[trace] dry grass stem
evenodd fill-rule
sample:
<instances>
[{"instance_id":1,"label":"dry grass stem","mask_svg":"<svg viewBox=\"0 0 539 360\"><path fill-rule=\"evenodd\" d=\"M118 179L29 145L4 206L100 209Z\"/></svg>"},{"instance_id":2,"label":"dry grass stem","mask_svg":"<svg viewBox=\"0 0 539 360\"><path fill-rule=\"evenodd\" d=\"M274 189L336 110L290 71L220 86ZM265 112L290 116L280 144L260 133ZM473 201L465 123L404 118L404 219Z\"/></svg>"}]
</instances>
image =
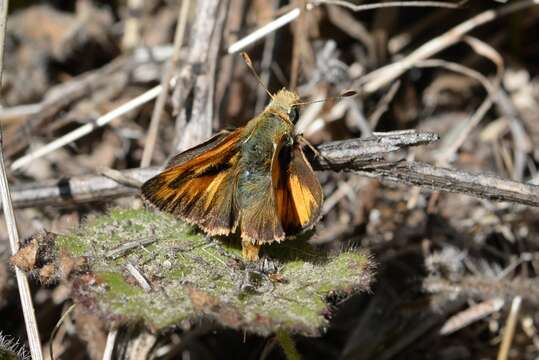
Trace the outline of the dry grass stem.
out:
<instances>
[{"instance_id":1,"label":"dry grass stem","mask_svg":"<svg viewBox=\"0 0 539 360\"><path fill-rule=\"evenodd\" d=\"M50 360L53 360L57 358L54 355L53 347L54 345L54 341L59 330L61 326L69 315L75 308L77 304L71 304L68 309L64 312L56 324L51 334L49 341L49 354Z\"/></svg>"},{"instance_id":2,"label":"dry grass stem","mask_svg":"<svg viewBox=\"0 0 539 360\"><path fill-rule=\"evenodd\" d=\"M125 266L127 270L133 277L137 282L142 289L146 292L148 292L152 290L151 286L148 282L148 281L145 277L136 266L134 266L131 262L127 262Z\"/></svg>"},{"instance_id":3,"label":"dry grass stem","mask_svg":"<svg viewBox=\"0 0 539 360\"><path fill-rule=\"evenodd\" d=\"M266 36L271 33L288 24L298 18L302 11L298 8L294 8L287 13L281 16L274 20L251 33L247 36L230 45L227 51L230 54L234 54L242 51L252 44L258 41Z\"/></svg>"},{"instance_id":4,"label":"dry grass stem","mask_svg":"<svg viewBox=\"0 0 539 360\"><path fill-rule=\"evenodd\" d=\"M463 1L459 3L455 3L438 1L398 1L370 4L365 4L357 5L352 3L348 1L336 0L313 0L311 3L314 5L324 4L341 6L349 9L355 12L365 11L383 8L396 7L433 7L453 9L459 8L463 4L468 1Z\"/></svg>"},{"instance_id":5,"label":"dry grass stem","mask_svg":"<svg viewBox=\"0 0 539 360\"><path fill-rule=\"evenodd\" d=\"M416 185L435 191L461 192L476 197L501 201L507 201L539 207L539 187L529 184L525 184L489 175L471 173L454 169L442 168L423 163L410 161L384 161L384 155L397 151L404 147L425 144L436 140L437 136L433 134L409 131L386 133L375 133L371 138L347 140L324 144L318 147L323 158L313 160L313 166L315 170L353 171L362 175L392 182ZM60 184L55 181L42 184L31 184L14 190L14 204L19 207L26 207L47 204L59 204L94 201L135 194L139 191L130 185L126 186L107 177L87 175L66 180ZM125 170L121 172L128 178L143 182L158 172L160 168L151 168Z\"/></svg>"},{"instance_id":6,"label":"dry grass stem","mask_svg":"<svg viewBox=\"0 0 539 360\"><path fill-rule=\"evenodd\" d=\"M509 357L509 353L514 336L516 327L518 320L520 309L522 301L522 297L518 296L515 296L512 302L511 309L504 328L502 342L501 342L499 351L497 356L497 360L507 360Z\"/></svg>"},{"instance_id":7,"label":"dry grass stem","mask_svg":"<svg viewBox=\"0 0 539 360\"><path fill-rule=\"evenodd\" d=\"M23 156L16 160L11 165L11 170L14 171L27 165L33 161L46 155L89 134L96 129L109 123L113 120L137 108L154 99L158 96L162 89L162 85L158 85L138 96L124 104L102 116L98 118L92 123L87 123L42 147L28 154Z\"/></svg>"},{"instance_id":8,"label":"dry grass stem","mask_svg":"<svg viewBox=\"0 0 539 360\"><path fill-rule=\"evenodd\" d=\"M162 117L164 108L169 91L169 86L174 74L176 71L180 57L180 52L185 33L190 1L182 1L178 19L174 41L173 53L165 69L161 82L161 90L155 104L152 114L152 116L140 165L142 167L147 167L150 165L155 146L157 139L160 121Z\"/></svg>"},{"instance_id":9,"label":"dry grass stem","mask_svg":"<svg viewBox=\"0 0 539 360\"><path fill-rule=\"evenodd\" d=\"M122 40L122 46L124 50L129 50L138 46L139 46L141 39L142 26L141 25L141 19L143 15L144 5L144 0L128 0L127 2L129 14L125 22L124 30L124 34Z\"/></svg>"},{"instance_id":10,"label":"dry grass stem","mask_svg":"<svg viewBox=\"0 0 539 360\"><path fill-rule=\"evenodd\" d=\"M441 335L449 335L462 329L465 327L490 315L497 312L503 308L505 301L501 298L495 298L471 306L465 310L462 311L451 317L447 320L439 331Z\"/></svg>"},{"instance_id":11,"label":"dry grass stem","mask_svg":"<svg viewBox=\"0 0 539 360\"><path fill-rule=\"evenodd\" d=\"M26 329L32 359L37 360L42 360L43 358L40 337L38 328L29 284L25 273L17 267L14 267ZM4 163L3 152L3 139L2 130L0 127L0 192L5 221L8 233L11 254L15 255L19 249L20 243L16 220L12 205L10 192L6 170ZM2 82L2 78L4 59L5 39L8 9L8 1L5 0L0 3L0 83Z\"/></svg>"},{"instance_id":12,"label":"dry grass stem","mask_svg":"<svg viewBox=\"0 0 539 360\"><path fill-rule=\"evenodd\" d=\"M469 32L480 26L492 21L498 18L527 8L538 4L537 0L521 0L523 1L513 2L497 10L487 10L460 24L436 38L430 40L402 59L374 71L361 78L360 82L362 90L367 93L371 93L379 90L400 76L421 61L429 58L439 52L460 41Z\"/></svg>"},{"instance_id":13,"label":"dry grass stem","mask_svg":"<svg viewBox=\"0 0 539 360\"><path fill-rule=\"evenodd\" d=\"M105 349L103 355L102 359L105 360L110 360L114 359L113 356L116 339L118 334L118 330L117 329L114 329L110 330L107 336Z\"/></svg>"}]
</instances>

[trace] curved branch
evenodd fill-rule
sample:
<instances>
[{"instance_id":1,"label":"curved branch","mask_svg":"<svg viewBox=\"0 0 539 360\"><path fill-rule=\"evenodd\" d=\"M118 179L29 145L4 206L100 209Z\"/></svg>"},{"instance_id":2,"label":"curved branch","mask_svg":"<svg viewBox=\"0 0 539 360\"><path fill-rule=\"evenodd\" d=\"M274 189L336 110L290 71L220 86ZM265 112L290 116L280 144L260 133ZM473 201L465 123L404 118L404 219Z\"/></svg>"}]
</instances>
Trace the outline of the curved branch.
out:
<instances>
[{"instance_id":1,"label":"curved branch","mask_svg":"<svg viewBox=\"0 0 539 360\"><path fill-rule=\"evenodd\" d=\"M500 178L493 175L471 173L460 170L436 167L425 163L387 159L386 155L394 153L407 147L428 144L437 140L438 136L433 133L410 130L384 133L375 133L372 137L361 139L353 139L322 144L316 148L321 156L311 156L310 160L315 170L349 171L384 181L420 186L428 190L463 193L475 197L498 201L508 201L526 205L539 207L539 186L532 185ZM138 194L138 188L132 183L141 183L148 179L159 171L159 167L127 169L120 172L121 176L114 176L118 181L106 176L96 175L79 176L67 179L15 186L13 193L13 202L15 207L27 207L49 205L62 205L94 201L101 201L119 197ZM121 179L122 177L130 179L129 184Z\"/></svg>"}]
</instances>

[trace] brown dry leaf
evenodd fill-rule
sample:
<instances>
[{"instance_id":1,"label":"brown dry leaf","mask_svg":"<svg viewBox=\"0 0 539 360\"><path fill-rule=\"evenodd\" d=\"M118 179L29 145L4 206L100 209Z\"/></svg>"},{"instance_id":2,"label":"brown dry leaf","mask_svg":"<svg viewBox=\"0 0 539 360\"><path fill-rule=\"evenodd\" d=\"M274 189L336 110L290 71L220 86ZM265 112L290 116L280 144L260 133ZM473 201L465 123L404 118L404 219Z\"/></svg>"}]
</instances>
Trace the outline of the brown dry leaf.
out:
<instances>
[{"instance_id":1,"label":"brown dry leaf","mask_svg":"<svg viewBox=\"0 0 539 360\"><path fill-rule=\"evenodd\" d=\"M21 248L15 255L11 256L10 261L13 265L17 267L26 272L33 270L36 264L37 255L38 251L38 243L36 239L33 239L29 244Z\"/></svg>"},{"instance_id":2,"label":"brown dry leaf","mask_svg":"<svg viewBox=\"0 0 539 360\"><path fill-rule=\"evenodd\" d=\"M50 281L54 280L56 272L56 267L52 264L46 264L46 265L42 267L39 273L39 277L41 282L45 284L49 283Z\"/></svg>"}]
</instances>

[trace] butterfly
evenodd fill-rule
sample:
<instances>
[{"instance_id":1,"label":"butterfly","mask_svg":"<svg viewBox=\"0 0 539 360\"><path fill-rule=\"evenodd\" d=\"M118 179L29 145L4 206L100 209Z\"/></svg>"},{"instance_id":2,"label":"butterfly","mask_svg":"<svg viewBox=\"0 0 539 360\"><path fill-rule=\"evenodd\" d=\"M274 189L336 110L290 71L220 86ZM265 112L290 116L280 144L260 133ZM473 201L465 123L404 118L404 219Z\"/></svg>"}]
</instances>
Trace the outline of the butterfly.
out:
<instances>
[{"instance_id":1,"label":"butterfly","mask_svg":"<svg viewBox=\"0 0 539 360\"><path fill-rule=\"evenodd\" d=\"M305 155L304 148L309 143L300 135L295 133L295 125L299 116L299 106L304 104L296 93L283 88L273 95L266 89L272 100L263 111L244 126L231 131L223 131L206 141L173 157L163 171L143 184L141 192L144 199L162 211L170 213L187 222L196 225L210 235L224 235L237 234L241 237L242 255L245 260L254 261L258 259L260 247L265 244L283 241L289 236L311 228L317 223L321 214L323 195L320 183ZM257 79L261 83L248 56L242 53L247 64ZM352 96L356 92L348 92L339 97Z\"/></svg>"},{"instance_id":2,"label":"butterfly","mask_svg":"<svg viewBox=\"0 0 539 360\"><path fill-rule=\"evenodd\" d=\"M300 135L295 134L294 125L298 118L299 96L294 92L283 89L272 95L272 100L265 110L242 127L231 131L224 131L204 142L173 157L162 172L142 185L142 195L144 199L159 209L172 214L189 223L195 224L210 235L226 235L237 233L241 236L242 256L249 261L257 260L260 247L264 244L283 241L286 237L310 228L315 224L320 216L323 195L321 186L303 151L304 142Z\"/></svg>"}]
</instances>

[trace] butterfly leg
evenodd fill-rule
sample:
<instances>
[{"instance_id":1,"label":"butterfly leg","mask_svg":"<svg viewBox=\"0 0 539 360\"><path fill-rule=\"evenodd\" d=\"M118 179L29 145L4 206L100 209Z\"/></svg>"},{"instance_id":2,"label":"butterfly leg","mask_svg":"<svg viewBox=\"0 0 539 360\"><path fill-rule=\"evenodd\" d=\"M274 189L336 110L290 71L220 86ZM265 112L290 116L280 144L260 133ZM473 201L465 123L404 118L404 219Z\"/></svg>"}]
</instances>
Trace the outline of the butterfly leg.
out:
<instances>
[{"instance_id":1,"label":"butterfly leg","mask_svg":"<svg viewBox=\"0 0 539 360\"><path fill-rule=\"evenodd\" d=\"M257 261L259 258L259 252L261 245L256 245L251 242L252 241L246 240L242 240L242 256L244 260L249 261Z\"/></svg>"},{"instance_id":2,"label":"butterfly leg","mask_svg":"<svg viewBox=\"0 0 539 360\"><path fill-rule=\"evenodd\" d=\"M323 155L322 155L320 151L315 147L301 134L296 134L295 139L296 143L297 143L302 147L304 146L309 148L317 159L322 159L331 167L333 164L331 160Z\"/></svg>"}]
</instances>

